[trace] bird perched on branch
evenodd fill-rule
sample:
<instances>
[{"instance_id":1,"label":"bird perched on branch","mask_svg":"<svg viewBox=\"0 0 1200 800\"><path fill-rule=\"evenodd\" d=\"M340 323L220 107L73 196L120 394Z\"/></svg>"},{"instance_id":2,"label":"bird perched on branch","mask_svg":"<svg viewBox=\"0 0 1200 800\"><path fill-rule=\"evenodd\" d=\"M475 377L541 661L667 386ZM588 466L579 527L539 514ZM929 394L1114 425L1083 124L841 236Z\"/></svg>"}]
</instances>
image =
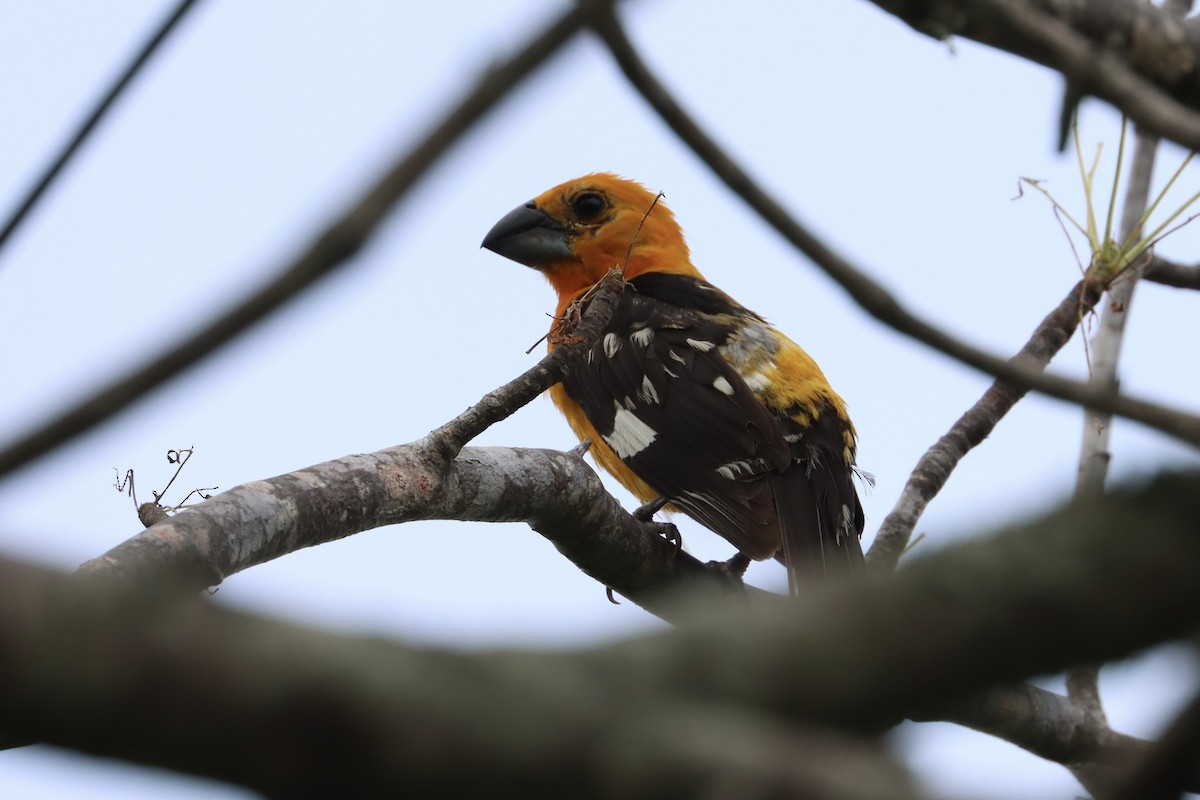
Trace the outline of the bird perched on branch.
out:
<instances>
[{"instance_id":1,"label":"bird perched on branch","mask_svg":"<svg viewBox=\"0 0 1200 800\"><path fill-rule=\"evenodd\" d=\"M859 539L865 520L853 482L856 438L845 405L808 354L763 319L705 280L694 266L680 226L659 198L638 183L600 172L558 185L503 217L484 238L482 247L542 272L557 293L556 319L563 320L585 293L614 268L623 270L624 287L611 320L587 355L570 365L562 382L551 389L552 398L578 437L591 441L593 457L643 502L660 499L724 537L749 559L776 558L785 564L794 591L797 576L853 571L864 564ZM557 342L552 328L550 348Z\"/></svg>"}]
</instances>

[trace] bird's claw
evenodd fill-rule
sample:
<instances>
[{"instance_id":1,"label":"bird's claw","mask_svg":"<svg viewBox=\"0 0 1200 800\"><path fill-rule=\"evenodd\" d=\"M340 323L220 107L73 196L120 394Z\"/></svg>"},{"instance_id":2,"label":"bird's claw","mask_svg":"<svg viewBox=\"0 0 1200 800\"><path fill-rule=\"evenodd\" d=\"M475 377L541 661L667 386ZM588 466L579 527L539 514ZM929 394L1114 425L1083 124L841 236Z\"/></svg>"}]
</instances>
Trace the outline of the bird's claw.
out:
<instances>
[{"instance_id":1,"label":"bird's claw","mask_svg":"<svg viewBox=\"0 0 1200 800\"><path fill-rule=\"evenodd\" d=\"M668 522L653 522L653 516L671 501L667 496L660 496L631 511L631 515L636 521L654 526L658 534L676 546L676 551L681 550L683 545L682 538L676 526Z\"/></svg>"},{"instance_id":2,"label":"bird's claw","mask_svg":"<svg viewBox=\"0 0 1200 800\"><path fill-rule=\"evenodd\" d=\"M606 587L606 595L609 602L615 605L620 605L619 601L615 599L614 592L611 587Z\"/></svg>"},{"instance_id":3,"label":"bird's claw","mask_svg":"<svg viewBox=\"0 0 1200 800\"><path fill-rule=\"evenodd\" d=\"M682 537L674 523L664 522L662 523L651 523L657 527L659 535L673 544L677 552L681 550L683 546Z\"/></svg>"}]
</instances>

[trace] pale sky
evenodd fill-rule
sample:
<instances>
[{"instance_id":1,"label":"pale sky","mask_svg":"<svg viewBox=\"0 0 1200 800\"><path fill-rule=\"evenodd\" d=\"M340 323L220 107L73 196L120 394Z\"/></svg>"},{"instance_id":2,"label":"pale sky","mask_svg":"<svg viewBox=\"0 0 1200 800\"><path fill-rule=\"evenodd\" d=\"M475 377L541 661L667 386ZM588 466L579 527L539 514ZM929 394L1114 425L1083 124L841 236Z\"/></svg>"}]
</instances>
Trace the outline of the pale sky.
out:
<instances>
[{"instance_id":1,"label":"pale sky","mask_svg":"<svg viewBox=\"0 0 1200 800\"><path fill-rule=\"evenodd\" d=\"M864 499L869 542L917 460L991 381L881 327L727 192L630 91L599 43L583 37L523 87L433 170L349 268L308 297L91 435L0 484L0 550L68 570L138 532L132 504L113 489L114 467L135 469L144 499L170 476L165 451L195 445L196 455L178 485L230 487L334 458L414 440L535 362L525 350L544 333L554 298L538 275L477 247L498 217L552 185L590 171L613 170L666 194L707 277L805 346L847 401L861 437L860 462L879 482ZM206 0L142 75L0 259L0 372L9 380L0 402L2 442L187 333L274 272L495 59L511 52L562 2L344 3ZM1075 160L1054 150L1061 79L1036 66L959 41L952 46L919 36L868 2L746 3L645 1L624 7L631 35L677 96L784 204L913 308L967 340L1010 356L1079 278L1079 268L1047 201L1032 193L1014 202L1020 176L1039 178L1073 212L1083 213ZM584 645L659 626L633 605L610 606L602 589L525 526L429 522L371 531L230 577L215 600L329 627L465 648L497 644ZM106 4L4 2L0 87L7 120L0 156L0 214L6 214L88 106L171 4L146 0ZM1075 408L1035 397L1024 401L960 467L920 523L926 549L1039 512L1068 495L1074 478L1082 422ZM1070 798L1080 791L1066 771L991 738L946 724L906 726L890 740L931 791L967 798ZM243 790L40 747L0 753L0 796L18 798L245 798ZM1124 386L1136 394L1194 409L1200 388L1193 340L1183 336L1188 294L1148 284L1137 290L1125 349ZM1195 664L1178 648L1106 670L1102 687L1114 728L1151 737L1194 683ZM1165 464L1198 464L1195 452L1127 422L1115 425L1113 474L1132 477ZM548 401L536 401L475 444L568 448L573 438ZM1085 104L1080 132L1089 149L1104 141L1104 196L1115 156L1119 117L1095 101ZM704 559L731 555L724 540L682 520L687 548ZM1199 232L1187 227L1161 245L1162 254L1193 262ZM1078 337L1054 364L1063 374L1087 374ZM754 567L750 580L773 589L786 584L780 566ZM1182 177L1178 198L1197 192L1195 168ZM1159 164L1174 169L1181 152L1164 147Z\"/></svg>"}]
</instances>

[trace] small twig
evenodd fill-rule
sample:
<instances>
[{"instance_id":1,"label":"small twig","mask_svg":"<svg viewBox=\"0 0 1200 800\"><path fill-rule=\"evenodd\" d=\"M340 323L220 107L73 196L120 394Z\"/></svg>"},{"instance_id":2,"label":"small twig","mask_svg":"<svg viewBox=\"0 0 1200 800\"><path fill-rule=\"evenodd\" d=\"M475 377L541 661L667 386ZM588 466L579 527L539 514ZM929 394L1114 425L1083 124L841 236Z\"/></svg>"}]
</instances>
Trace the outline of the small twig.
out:
<instances>
[{"instance_id":1,"label":"small twig","mask_svg":"<svg viewBox=\"0 0 1200 800\"><path fill-rule=\"evenodd\" d=\"M137 52L118 78L87 116L62 150L24 197L0 231L0 251L65 167L96 128L116 101L188 12L195 4L196 0L182 0Z\"/></svg>"},{"instance_id":2,"label":"small twig","mask_svg":"<svg viewBox=\"0 0 1200 800\"><path fill-rule=\"evenodd\" d=\"M614 269L586 293L587 304L578 321L547 356L520 376L486 395L477 403L450 421L431 432L422 441L422 445L439 454L439 458L446 463L452 460L466 444L492 425L504 419L540 395L560 380L571 359L582 353L596 341L612 314L623 287L619 274Z\"/></svg>"},{"instance_id":3,"label":"small twig","mask_svg":"<svg viewBox=\"0 0 1200 800\"><path fill-rule=\"evenodd\" d=\"M161 492L155 491L152 493L156 501L160 501L170 488L194 452L194 446L180 450L176 450L172 449L167 451L167 460L169 464L177 464L176 470Z\"/></svg>"},{"instance_id":4,"label":"small twig","mask_svg":"<svg viewBox=\"0 0 1200 800\"><path fill-rule=\"evenodd\" d=\"M185 508L188 501L195 495L203 500L211 499L212 495L208 493L220 488L217 486L211 487L198 487L191 490L183 499L183 500L174 507L176 510Z\"/></svg>"},{"instance_id":5,"label":"small twig","mask_svg":"<svg viewBox=\"0 0 1200 800\"><path fill-rule=\"evenodd\" d=\"M192 489L181 502L172 506L164 506L161 501L175 481L194 452L194 446L178 450L172 449L167 451L167 462L179 465L162 491L152 490L153 501L139 504L136 496L134 470L127 470L123 479L119 479L115 484L115 488L131 497L139 519L145 527L149 528L167 519L171 513L184 508L186 503L194 494L208 500L212 495L206 493L216 490L217 486Z\"/></svg>"},{"instance_id":6,"label":"small twig","mask_svg":"<svg viewBox=\"0 0 1200 800\"><path fill-rule=\"evenodd\" d=\"M626 255L624 262L621 266L621 277L623 279L627 271L631 256L632 251L642 228L646 220L655 207L660 199L665 196L663 192L659 191L655 196L652 202L639 222L630 240Z\"/></svg>"},{"instance_id":7,"label":"small twig","mask_svg":"<svg viewBox=\"0 0 1200 800\"><path fill-rule=\"evenodd\" d=\"M119 470L114 467L114 471L118 476L117 480L114 484L115 489L119 492L127 494L133 501L135 508L138 506L135 487L135 478L133 469L128 469L122 478Z\"/></svg>"}]
</instances>

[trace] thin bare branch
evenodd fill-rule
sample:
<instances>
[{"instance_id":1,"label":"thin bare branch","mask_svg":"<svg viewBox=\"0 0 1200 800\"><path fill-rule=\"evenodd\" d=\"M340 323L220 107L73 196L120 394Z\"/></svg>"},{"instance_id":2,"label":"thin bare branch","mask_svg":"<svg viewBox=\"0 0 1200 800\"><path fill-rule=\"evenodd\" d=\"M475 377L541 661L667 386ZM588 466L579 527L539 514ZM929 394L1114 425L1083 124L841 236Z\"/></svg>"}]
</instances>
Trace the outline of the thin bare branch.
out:
<instances>
[{"instance_id":1,"label":"thin bare branch","mask_svg":"<svg viewBox=\"0 0 1200 800\"><path fill-rule=\"evenodd\" d=\"M1119 388L1118 368L1126 323L1132 307L1135 288L1147 260L1140 259L1122 272L1108 288L1107 302L1102 305L1099 324L1090 346L1090 381L1094 386L1115 393ZM1081 503L1104 493L1111 456L1109 445L1113 416L1103 412L1085 410L1075 491L1075 499ZM1149 202L1150 186L1159 139L1151 134L1139 133L1127 181L1118 240L1123 243L1133 241L1139 237L1141 224ZM1066 675L1068 698L1080 709L1099 724L1107 724L1099 687L1099 665L1087 664L1074 666Z\"/></svg>"},{"instance_id":2,"label":"thin bare branch","mask_svg":"<svg viewBox=\"0 0 1200 800\"><path fill-rule=\"evenodd\" d=\"M586 309L573 333L573 342L560 344L525 374L483 397L479 402L457 417L429 434L423 442L440 452L447 461L453 459L464 445L492 425L506 418L560 381L571 360L586 351L595 343L611 316L624 286L620 273L614 270L591 289Z\"/></svg>"},{"instance_id":3,"label":"thin bare branch","mask_svg":"<svg viewBox=\"0 0 1200 800\"><path fill-rule=\"evenodd\" d=\"M609 48L625 76L667 124L728 187L842 287L865 311L890 327L976 369L1026 389L1126 417L1200 447L1200 417L1151 402L1095 389L1084 383L1046 374L1005 360L967 344L963 338L937 328L903 307L888 291L821 241L769 196L696 124L648 69L627 38L614 14L599 15L593 26Z\"/></svg>"},{"instance_id":4,"label":"thin bare branch","mask_svg":"<svg viewBox=\"0 0 1200 800\"><path fill-rule=\"evenodd\" d=\"M563 47L597 10L612 0L587 0L564 13L529 41L516 55L490 69L457 105L437 123L416 146L399 156L383 177L311 243L296 260L283 266L272 281L236 305L196 334L119 379L30 434L0 449L0 476L7 475L126 408L130 403L196 364L342 266L370 239L377 227L425 173L470 129L517 85Z\"/></svg>"},{"instance_id":5,"label":"thin bare branch","mask_svg":"<svg viewBox=\"0 0 1200 800\"><path fill-rule=\"evenodd\" d=\"M1177 288L1200 290L1200 264L1183 265L1155 255L1143 276L1145 280Z\"/></svg>"},{"instance_id":6,"label":"thin bare branch","mask_svg":"<svg viewBox=\"0 0 1200 800\"><path fill-rule=\"evenodd\" d=\"M83 121L61 151L29 190L0 230L0 252L40 200L44 194L101 122L107 113L162 44L196 4L196 0L182 0L136 53L117 79Z\"/></svg>"},{"instance_id":7,"label":"thin bare branch","mask_svg":"<svg viewBox=\"0 0 1200 800\"><path fill-rule=\"evenodd\" d=\"M905 550L926 507L947 482L953 470L964 456L988 437L1002 419L1028 391L998 379L986 391L919 460L891 511L880 526L867 557L873 571L892 572ZM1103 287L1096 280L1084 280L1077 284L1051 313L1045 317L1012 361L1027 369L1043 369L1073 335L1083 315L1089 312L1102 296Z\"/></svg>"},{"instance_id":8,"label":"thin bare branch","mask_svg":"<svg viewBox=\"0 0 1200 800\"><path fill-rule=\"evenodd\" d=\"M1108 300L1101 308L1099 325L1091 343L1091 384L1114 393L1118 386L1118 367L1126 322L1131 309L1136 286L1144 266L1144 260L1129 266L1110 286L1107 295ZM1111 456L1108 446L1112 417L1104 412L1084 411L1084 425L1075 495L1082 499L1103 492ZM1139 133L1128 178L1119 236L1121 242L1130 241L1146 210L1158 141L1157 137Z\"/></svg>"}]
</instances>

